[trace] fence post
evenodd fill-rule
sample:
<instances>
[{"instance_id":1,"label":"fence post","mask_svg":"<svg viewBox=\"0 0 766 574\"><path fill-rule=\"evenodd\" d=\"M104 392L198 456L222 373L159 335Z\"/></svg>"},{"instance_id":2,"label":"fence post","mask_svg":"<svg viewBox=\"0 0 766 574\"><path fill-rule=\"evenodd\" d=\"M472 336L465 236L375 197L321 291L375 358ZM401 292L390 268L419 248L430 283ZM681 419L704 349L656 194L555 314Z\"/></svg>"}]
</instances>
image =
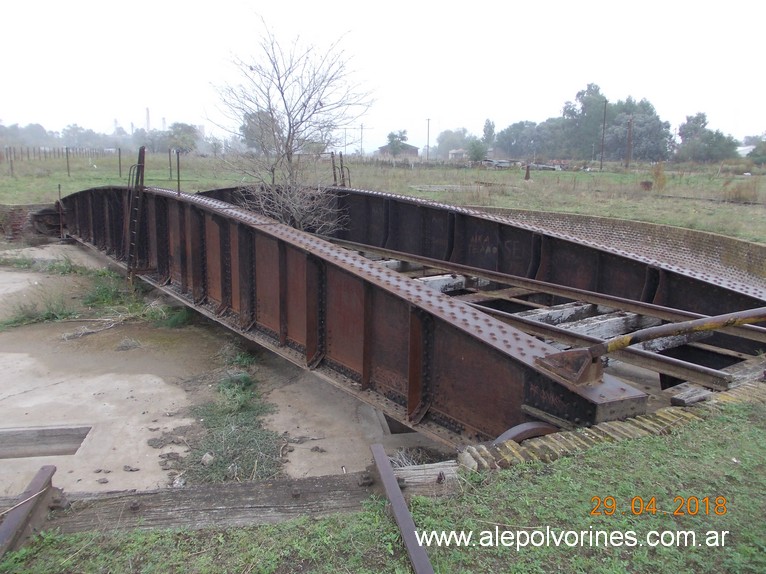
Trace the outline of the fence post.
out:
<instances>
[{"instance_id":1,"label":"fence post","mask_svg":"<svg viewBox=\"0 0 766 574\"><path fill-rule=\"evenodd\" d=\"M180 151L181 150L177 149L175 150L176 154L176 162L177 184L177 190L180 195L181 188L180 185Z\"/></svg>"}]
</instances>

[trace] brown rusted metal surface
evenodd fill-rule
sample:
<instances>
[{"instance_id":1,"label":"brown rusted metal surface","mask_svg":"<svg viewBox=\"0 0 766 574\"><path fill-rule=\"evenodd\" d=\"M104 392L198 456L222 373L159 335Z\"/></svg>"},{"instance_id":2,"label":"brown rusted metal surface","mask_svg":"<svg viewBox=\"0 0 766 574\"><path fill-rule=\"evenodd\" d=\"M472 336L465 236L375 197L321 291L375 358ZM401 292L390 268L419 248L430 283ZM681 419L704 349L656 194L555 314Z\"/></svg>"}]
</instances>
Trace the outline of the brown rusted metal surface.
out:
<instances>
[{"instance_id":1,"label":"brown rusted metal surface","mask_svg":"<svg viewBox=\"0 0 766 574\"><path fill-rule=\"evenodd\" d=\"M330 188L338 194L340 205L352 215L349 226L337 234L337 238L371 246L391 249L509 275L513 275L603 294L650 303L708 316L721 314L762 306L766 298L766 289L703 271L673 265L628 253L616 247L612 249L598 248L560 233L555 233L472 210L391 194L341 188ZM381 223L387 223L386 231L379 230Z\"/></svg>"},{"instance_id":2,"label":"brown rusted metal surface","mask_svg":"<svg viewBox=\"0 0 766 574\"><path fill-rule=\"evenodd\" d=\"M38 532L45 521L54 495L58 492L52 485L52 478L56 470L56 466L48 465L40 468L23 493L18 496L16 504L8 509L2 509L2 515L0 515L0 559L6 552L19 549L27 539Z\"/></svg>"},{"instance_id":3,"label":"brown rusted metal surface","mask_svg":"<svg viewBox=\"0 0 766 574\"><path fill-rule=\"evenodd\" d=\"M442 441L458 444L489 440L516 425L535 419L521 408L526 405L575 424L591 424L645 412L647 396L607 375L596 385L577 387L548 374L534 360L556 352L555 348L476 309L357 254L254 213L210 197L146 187L143 202L144 215L139 237L141 277L184 303L326 379L396 419ZM111 229L127 229L128 193L125 188L98 188L65 197L69 235L108 252L116 260L126 264L127 232L116 239ZM420 248L429 253L447 253L450 241L436 239ZM431 229L450 230L452 215L437 214L430 222ZM412 223L419 217L416 210L405 217Z\"/></svg>"},{"instance_id":4,"label":"brown rusted metal surface","mask_svg":"<svg viewBox=\"0 0 766 574\"><path fill-rule=\"evenodd\" d=\"M476 268L380 248L371 248L352 242L334 240L339 244L371 254L431 268L436 272L466 274L476 279L524 287L483 290L454 297L531 335L571 346L590 346L600 343L603 339L527 318L526 313L511 313L494 307L493 302L512 302L524 309L540 307L551 308L520 297L547 295L578 302L580 306L620 309L620 313L635 313L640 323L664 320L674 322L703 318L698 314L585 290ZM718 346L702 351L689 345L663 350L661 345L657 353L643 348L629 348L613 353L620 361L657 372L660 376L662 388L684 381L692 381L710 388L722 390L728 388L733 382L732 374L720 370L752 356L754 350L766 348L766 329L752 325L724 327L721 331L727 335L719 338L730 348ZM740 353L737 347L751 349L750 353ZM413 276L422 275L425 270L411 272ZM628 329L620 334L636 329Z\"/></svg>"},{"instance_id":5,"label":"brown rusted metal surface","mask_svg":"<svg viewBox=\"0 0 766 574\"><path fill-rule=\"evenodd\" d=\"M319 375L403 423L453 445L489 440L510 428L539 418L567 425L585 425L639 414L645 410L647 395L599 371L572 377L572 364L550 368L559 349L541 340L558 340L574 346L592 346L604 341L530 320L502 309L545 307L568 301L582 301L669 321L697 319L764 306L766 291L756 287L612 250L472 211L376 192L331 188L349 224L337 237L358 251L382 251L413 261L497 283L492 296L475 293L471 304L449 297L427 285L359 255L236 206L237 189L220 189L193 196L155 188L145 188L135 232L131 237L132 194L130 188L101 188L82 191L64 199L68 232L124 264L130 260L131 238L139 276L209 317ZM732 376L719 369L756 354L766 344L766 328L733 323L704 342L709 348L687 345L651 353L640 349L615 350L615 356L655 370L667 380L691 380L716 388L725 388Z\"/></svg>"},{"instance_id":6,"label":"brown rusted metal surface","mask_svg":"<svg viewBox=\"0 0 766 574\"><path fill-rule=\"evenodd\" d=\"M370 448L386 494L391 506L392 513L399 529L415 574L433 574L434 571L424 547L420 545L416 535L416 527L388 458L382 445L373 443Z\"/></svg>"},{"instance_id":7,"label":"brown rusted metal surface","mask_svg":"<svg viewBox=\"0 0 766 574\"><path fill-rule=\"evenodd\" d=\"M516 275L512 275L452 262L446 263L442 260L393 250L370 247L365 244L341 240L333 240L337 244L358 250L363 250L371 254L382 255L435 268L442 268L447 271L462 273L526 289L531 293L544 293L555 299L561 298L565 300L582 301L597 305L602 305L674 322L703 318L707 315L639 300L572 287ZM761 348L766 341L766 328L752 325L725 327L720 331L757 343L756 347ZM752 299L760 306L766 299L762 300ZM487 299L480 294L476 294L476 298ZM465 300L469 301L472 297L466 296Z\"/></svg>"},{"instance_id":8,"label":"brown rusted metal surface","mask_svg":"<svg viewBox=\"0 0 766 574\"><path fill-rule=\"evenodd\" d=\"M766 307L759 308L679 323L672 323L644 329L628 334L613 338L587 348L569 350L536 359L539 365L575 384L591 383L600 380L603 370L602 356L624 349L635 344L663 337L700 332L718 330L728 327L757 323L766 320Z\"/></svg>"},{"instance_id":9,"label":"brown rusted metal surface","mask_svg":"<svg viewBox=\"0 0 766 574\"><path fill-rule=\"evenodd\" d=\"M506 441L511 440L519 443L527 439L554 433L559 431L559 428L547 423L535 421L535 422L522 423L508 430L494 440L492 444L500 444Z\"/></svg>"}]
</instances>

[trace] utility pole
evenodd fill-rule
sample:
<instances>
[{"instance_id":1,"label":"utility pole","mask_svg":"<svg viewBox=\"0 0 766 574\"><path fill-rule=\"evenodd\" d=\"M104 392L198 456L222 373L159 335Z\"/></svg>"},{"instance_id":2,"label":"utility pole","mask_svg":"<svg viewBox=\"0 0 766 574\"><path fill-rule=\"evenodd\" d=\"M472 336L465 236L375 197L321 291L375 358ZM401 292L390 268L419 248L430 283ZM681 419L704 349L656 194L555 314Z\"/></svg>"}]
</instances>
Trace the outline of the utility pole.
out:
<instances>
[{"instance_id":1,"label":"utility pole","mask_svg":"<svg viewBox=\"0 0 766 574\"><path fill-rule=\"evenodd\" d=\"M427 136L426 157L426 161L428 164L429 159L430 149L430 118L427 118Z\"/></svg>"},{"instance_id":2,"label":"utility pole","mask_svg":"<svg viewBox=\"0 0 766 574\"><path fill-rule=\"evenodd\" d=\"M628 127L627 142L626 165L624 166L629 170L632 157L633 137L633 117L631 116L629 120Z\"/></svg>"},{"instance_id":3,"label":"utility pole","mask_svg":"<svg viewBox=\"0 0 766 574\"><path fill-rule=\"evenodd\" d=\"M607 100L605 97L604 104L604 109L602 129L601 147L600 162L600 170L598 171L603 171L604 141L605 143L605 131L607 108Z\"/></svg>"}]
</instances>

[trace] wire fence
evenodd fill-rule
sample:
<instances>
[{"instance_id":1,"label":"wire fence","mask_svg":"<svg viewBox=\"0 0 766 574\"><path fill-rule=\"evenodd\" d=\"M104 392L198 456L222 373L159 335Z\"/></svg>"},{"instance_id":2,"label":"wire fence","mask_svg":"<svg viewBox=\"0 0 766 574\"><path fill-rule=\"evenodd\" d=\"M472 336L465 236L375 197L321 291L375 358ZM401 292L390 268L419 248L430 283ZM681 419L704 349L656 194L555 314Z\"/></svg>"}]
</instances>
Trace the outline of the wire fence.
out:
<instances>
[{"instance_id":1,"label":"wire fence","mask_svg":"<svg viewBox=\"0 0 766 574\"><path fill-rule=\"evenodd\" d=\"M86 159L89 165L100 158L107 158L117 159L118 178L123 176L123 148L92 148L84 147L4 146L0 152L0 164L6 164L8 168L3 168L11 177L15 177L14 165L23 162L32 162L50 160L66 160L67 175L71 178L71 170L70 161ZM180 160L181 150L174 148L168 148L167 153L169 179L173 180L174 166L179 192L181 184L181 165ZM132 150L127 150L128 157L132 157Z\"/></svg>"},{"instance_id":2,"label":"wire fence","mask_svg":"<svg viewBox=\"0 0 766 574\"><path fill-rule=\"evenodd\" d=\"M15 177L14 164L29 163L50 160L66 160L67 175L70 175L70 160L76 159L80 160L87 159L89 163L99 158L108 157L117 157L119 176L122 177L122 148L97 148L79 147L11 146L4 146L0 152L0 164L7 164L7 172L11 177Z\"/></svg>"},{"instance_id":3,"label":"wire fence","mask_svg":"<svg viewBox=\"0 0 766 574\"><path fill-rule=\"evenodd\" d=\"M116 156L121 154L121 148L105 148L71 147L67 146L61 147L35 146L4 146L0 151L0 163L7 162L34 161L38 160L59 159L69 157L79 157L96 158L108 156Z\"/></svg>"}]
</instances>

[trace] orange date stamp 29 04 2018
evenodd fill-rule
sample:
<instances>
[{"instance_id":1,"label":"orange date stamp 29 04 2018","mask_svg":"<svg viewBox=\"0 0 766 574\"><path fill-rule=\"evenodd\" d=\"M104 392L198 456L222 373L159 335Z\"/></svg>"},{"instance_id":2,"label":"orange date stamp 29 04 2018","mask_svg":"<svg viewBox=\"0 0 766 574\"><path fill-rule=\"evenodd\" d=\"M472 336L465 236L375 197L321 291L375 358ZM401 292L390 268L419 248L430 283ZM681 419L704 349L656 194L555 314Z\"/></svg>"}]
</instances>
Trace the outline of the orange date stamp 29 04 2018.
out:
<instances>
[{"instance_id":1,"label":"orange date stamp 29 04 2018","mask_svg":"<svg viewBox=\"0 0 766 574\"><path fill-rule=\"evenodd\" d=\"M623 514L637 515L664 513L679 516L687 515L694 516L698 515L707 516L711 515L722 516L728 512L726 497L722 496L711 497L707 496L703 497L691 496L687 497L679 496L674 497L672 502L673 510L661 510L657 508L656 497L644 498L640 496L634 496L622 506L613 496L593 496L590 501L593 505L589 515L596 516L604 515L609 516Z\"/></svg>"}]
</instances>

